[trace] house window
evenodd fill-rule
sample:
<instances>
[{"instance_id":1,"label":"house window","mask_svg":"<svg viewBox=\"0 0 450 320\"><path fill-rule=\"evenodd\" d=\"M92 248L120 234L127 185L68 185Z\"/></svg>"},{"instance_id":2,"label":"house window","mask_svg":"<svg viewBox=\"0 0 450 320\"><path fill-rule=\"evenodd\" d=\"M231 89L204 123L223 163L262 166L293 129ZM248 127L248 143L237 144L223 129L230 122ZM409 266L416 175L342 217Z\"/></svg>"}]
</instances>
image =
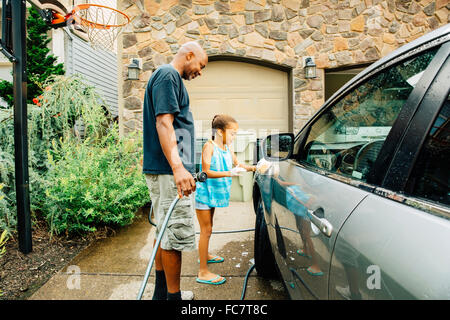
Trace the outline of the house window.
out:
<instances>
[{"instance_id":1,"label":"house window","mask_svg":"<svg viewBox=\"0 0 450 320\"><path fill-rule=\"evenodd\" d=\"M346 83L359 73L365 69L368 65L361 65L342 68L334 69L329 69L325 70L325 101L327 100Z\"/></svg>"}]
</instances>

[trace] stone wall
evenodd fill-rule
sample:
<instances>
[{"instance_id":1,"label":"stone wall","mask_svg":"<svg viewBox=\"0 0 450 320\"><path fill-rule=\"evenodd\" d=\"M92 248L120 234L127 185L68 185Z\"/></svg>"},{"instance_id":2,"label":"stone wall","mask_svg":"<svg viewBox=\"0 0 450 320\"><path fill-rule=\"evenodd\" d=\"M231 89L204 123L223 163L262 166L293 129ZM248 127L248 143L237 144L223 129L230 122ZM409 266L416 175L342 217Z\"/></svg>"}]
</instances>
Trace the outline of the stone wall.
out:
<instances>
[{"instance_id":1,"label":"stone wall","mask_svg":"<svg viewBox=\"0 0 450 320\"><path fill-rule=\"evenodd\" d=\"M182 43L197 39L210 56L232 55L267 61L292 68L294 127L296 132L324 102L324 69L371 63L386 55L390 52L430 31L448 23L450 6L447 0L293 0L123 0L118 4L133 20L125 29L122 38L122 60L123 78L126 79L127 66L133 57L142 58L143 63L139 81L125 80L123 84L123 110L121 122L125 131L141 129L142 107L145 87L152 72L157 66L170 62ZM318 69L317 78L312 80L304 79L303 62L304 56L313 56Z\"/></svg>"}]
</instances>

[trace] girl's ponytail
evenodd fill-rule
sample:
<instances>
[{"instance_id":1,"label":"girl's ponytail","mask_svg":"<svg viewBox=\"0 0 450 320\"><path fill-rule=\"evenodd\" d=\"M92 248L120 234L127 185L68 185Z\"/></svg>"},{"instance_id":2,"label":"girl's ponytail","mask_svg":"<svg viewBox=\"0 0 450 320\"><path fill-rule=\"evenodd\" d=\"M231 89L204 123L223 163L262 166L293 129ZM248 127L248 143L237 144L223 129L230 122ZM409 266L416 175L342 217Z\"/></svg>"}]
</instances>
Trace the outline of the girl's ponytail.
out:
<instances>
[{"instance_id":1,"label":"girl's ponytail","mask_svg":"<svg viewBox=\"0 0 450 320\"><path fill-rule=\"evenodd\" d=\"M212 140L214 140L215 135L217 128L215 128L214 123L217 117L219 117L219 115L215 115L212 121L211 128L212 126Z\"/></svg>"}]
</instances>

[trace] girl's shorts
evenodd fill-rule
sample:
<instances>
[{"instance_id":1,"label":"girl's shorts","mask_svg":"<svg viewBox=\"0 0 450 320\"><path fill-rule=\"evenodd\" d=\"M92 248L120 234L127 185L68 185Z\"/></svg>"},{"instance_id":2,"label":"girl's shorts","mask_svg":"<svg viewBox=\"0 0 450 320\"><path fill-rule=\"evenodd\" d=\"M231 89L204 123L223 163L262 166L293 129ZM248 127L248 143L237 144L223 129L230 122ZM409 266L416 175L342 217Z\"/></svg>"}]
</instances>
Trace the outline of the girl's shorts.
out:
<instances>
[{"instance_id":1,"label":"girl's shorts","mask_svg":"<svg viewBox=\"0 0 450 320\"><path fill-rule=\"evenodd\" d=\"M195 209L202 210L209 210L213 208L211 207L206 204L196 201L195 202Z\"/></svg>"}]
</instances>

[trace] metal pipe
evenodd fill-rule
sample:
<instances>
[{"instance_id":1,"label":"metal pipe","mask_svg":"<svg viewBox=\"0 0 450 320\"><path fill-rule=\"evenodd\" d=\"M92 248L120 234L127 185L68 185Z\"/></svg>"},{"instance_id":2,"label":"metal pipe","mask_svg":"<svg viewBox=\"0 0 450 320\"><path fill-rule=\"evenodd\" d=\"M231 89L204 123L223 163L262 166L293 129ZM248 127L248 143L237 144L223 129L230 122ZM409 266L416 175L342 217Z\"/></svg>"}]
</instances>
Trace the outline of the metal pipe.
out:
<instances>
[{"instance_id":1,"label":"metal pipe","mask_svg":"<svg viewBox=\"0 0 450 320\"><path fill-rule=\"evenodd\" d=\"M16 59L13 65L14 103L14 130L15 152L15 175L17 210L17 226L18 232L19 248L22 253L26 254L32 251L31 217L30 210L29 181L28 158L27 116L27 86L26 63L26 4L25 0L12 1L12 36L13 54Z\"/></svg>"},{"instance_id":2,"label":"metal pipe","mask_svg":"<svg viewBox=\"0 0 450 320\"><path fill-rule=\"evenodd\" d=\"M0 52L2 52L9 61L13 63L17 61L17 59L3 46L1 42L0 43Z\"/></svg>"}]
</instances>

